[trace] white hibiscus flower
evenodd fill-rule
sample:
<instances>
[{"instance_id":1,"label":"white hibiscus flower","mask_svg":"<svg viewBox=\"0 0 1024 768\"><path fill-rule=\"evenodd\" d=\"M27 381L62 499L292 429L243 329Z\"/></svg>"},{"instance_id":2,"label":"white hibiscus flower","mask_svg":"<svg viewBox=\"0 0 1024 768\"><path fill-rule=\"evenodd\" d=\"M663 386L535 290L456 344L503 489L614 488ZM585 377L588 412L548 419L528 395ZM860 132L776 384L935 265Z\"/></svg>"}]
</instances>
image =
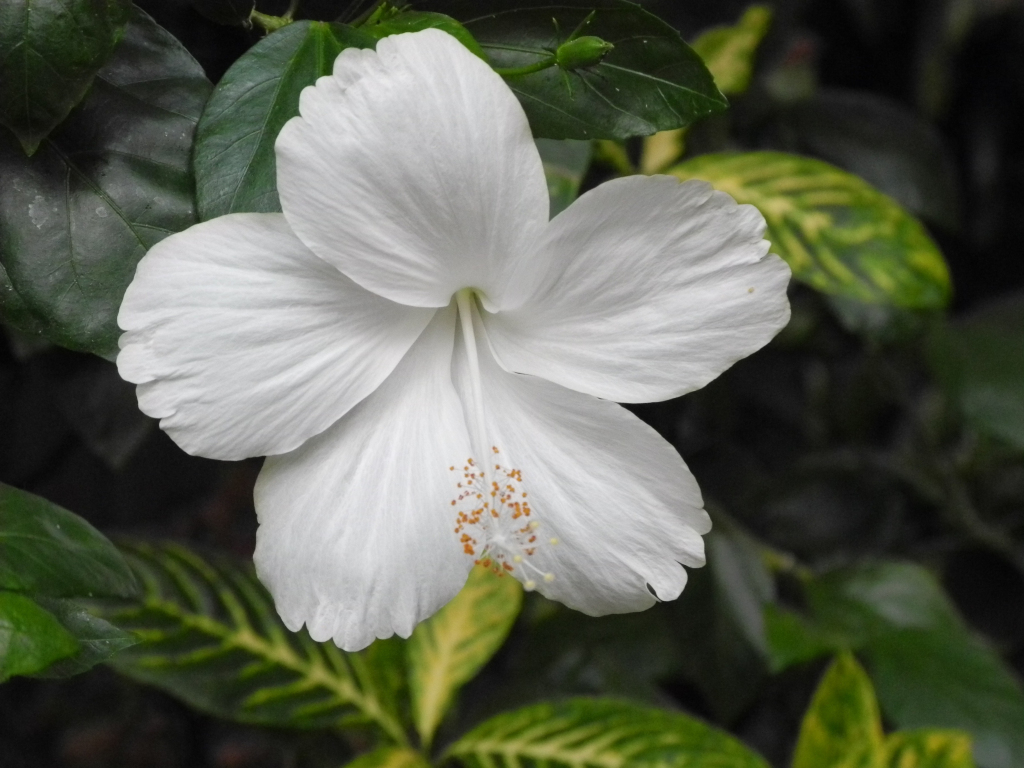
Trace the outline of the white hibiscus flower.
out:
<instances>
[{"instance_id":1,"label":"white hibiscus flower","mask_svg":"<svg viewBox=\"0 0 1024 768\"><path fill-rule=\"evenodd\" d=\"M524 112L503 79L446 33L428 30L383 39L375 51L346 49L329 75L301 93L300 114L285 126L276 144L281 214L233 214L197 225L158 243L142 260L120 310L120 375L137 384L140 406L188 453L228 460L267 455L255 492L259 528L254 562L286 625L353 651L395 633L403 636L457 594L475 560L485 559L547 596L591 615L640 610L681 594L689 567L704 564L702 536L711 527L696 482L673 447L616 402L663 401L698 388L771 339L788 320L788 267L767 249L762 216L703 183L635 176L603 183L550 222L544 173Z\"/></svg>"}]
</instances>

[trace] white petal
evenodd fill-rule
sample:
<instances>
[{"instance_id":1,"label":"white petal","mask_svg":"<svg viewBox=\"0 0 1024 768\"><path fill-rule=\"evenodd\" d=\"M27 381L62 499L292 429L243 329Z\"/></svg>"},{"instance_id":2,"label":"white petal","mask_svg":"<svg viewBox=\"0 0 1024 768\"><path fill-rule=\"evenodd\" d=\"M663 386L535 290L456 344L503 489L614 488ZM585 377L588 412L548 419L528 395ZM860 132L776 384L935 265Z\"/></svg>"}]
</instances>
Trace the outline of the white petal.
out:
<instances>
[{"instance_id":1,"label":"white petal","mask_svg":"<svg viewBox=\"0 0 1024 768\"><path fill-rule=\"evenodd\" d=\"M276 143L279 194L284 212L297 235L314 251L367 289L402 303L419 306L446 306L457 289L473 286L486 292L491 306L499 303L515 261L531 250L548 219L548 195L542 167L522 106L494 70L446 33L433 29L381 39L375 52L349 49L339 54L333 75L302 91L300 114L285 126Z\"/></svg>"},{"instance_id":2,"label":"white petal","mask_svg":"<svg viewBox=\"0 0 1024 768\"><path fill-rule=\"evenodd\" d=\"M121 377L138 384L140 409L161 421L161 426L186 452L226 460L288 452L328 427L377 387L388 376L437 311L401 306L364 290L311 252L293 235L281 214L232 214L193 227L157 243L142 260L121 306L118 321L123 331L117 363Z\"/></svg>"},{"instance_id":3,"label":"white petal","mask_svg":"<svg viewBox=\"0 0 1024 768\"><path fill-rule=\"evenodd\" d=\"M608 182L587 193L551 222L544 244L536 251L534 289L519 296L520 306L485 318L491 341L501 363L509 370L538 375L573 389L620 402L648 402L671 398L702 387L737 361L765 345L789 320L789 307L786 292L791 270L777 255L767 255L764 218L750 205L738 206L730 197L699 181L680 183L671 177L629 177Z\"/></svg>"},{"instance_id":4,"label":"white petal","mask_svg":"<svg viewBox=\"0 0 1024 768\"><path fill-rule=\"evenodd\" d=\"M488 435L500 452L502 466L522 471L514 492L526 492L533 509L530 519L538 522L536 550L516 566L519 579L535 581L539 592L591 616L643 610L658 600L676 599L687 581L682 564L695 567L705 564L702 536L711 529L698 486L676 450L648 426L619 405L570 390L536 377L508 373L500 369L486 349L480 350L482 388ZM460 336L454 375L465 402L469 401L468 366ZM553 574L553 580L545 582L544 573Z\"/></svg>"},{"instance_id":5,"label":"white petal","mask_svg":"<svg viewBox=\"0 0 1024 768\"><path fill-rule=\"evenodd\" d=\"M467 430L451 378L451 360L454 337L454 310L441 310L391 376L378 389L329 430L287 455L268 458L256 484L255 502L260 525L254 558L259 578L269 588L284 623L295 632L305 623L315 641L333 640L345 650L357 650L394 633L407 638L417 622L437 611L460 590L472 565L453 531L455 516L449 501L457 494L455 473L448 466L465 462L470 450Z\"/></svg>"}]
</instances>

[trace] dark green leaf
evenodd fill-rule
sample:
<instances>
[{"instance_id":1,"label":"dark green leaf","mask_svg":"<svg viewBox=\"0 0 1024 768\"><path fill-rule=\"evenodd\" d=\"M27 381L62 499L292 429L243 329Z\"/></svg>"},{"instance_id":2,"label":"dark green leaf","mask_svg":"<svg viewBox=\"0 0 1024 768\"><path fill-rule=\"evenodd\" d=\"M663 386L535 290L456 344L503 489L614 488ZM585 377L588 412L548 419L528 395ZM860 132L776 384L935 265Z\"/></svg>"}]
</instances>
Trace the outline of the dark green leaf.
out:
<instances>
[{"instance_id":1,"label":"dark green leaf","mask_svg":"<svg viewBox=\"0 0 1024 768\"><path fill-rule=\"evenodd\" d=\"M391 35L419 31L425 29L436 28L446 32L456 38L468 49L481 58L486 60L486 56L479 44L463 25L451 17L440 13L416 11L406 11L388 17L376 23L361 26L359 31L364 31L379 39Z\"/></svg>"},{"instance_id":2,"label":"dark green leaf","mask_svg":"<svg viewBox=\"0 0 1024 768\"><path fill-rule=\"evenodd\" d=\"M0 258L12 284L28 309L46 323L45 334L53 341L75 349L109 355L116 351L119 332L115 319L124 292L144 251L162 238L195 222L189 159L194 128L210 87L199 65L171 35L137 10L114 57L99 73L88 96L30 160L11 142L0 139Z\"/></svg>"},{"instance_id":3,"label":"dark green leaf","mask_svg":"<svg viewBox=\"0 0 1024 768\"><path fill-rule=\"evenodd\" d=\"M79 674L102 662L109 660L114 654L139 642L137 638L95 615L78 601L66 599L37 598L37 602L54 616L69 634L77 640L79 647L78 652L49 666L36 675L42 677L66 677Z\"/></svg>"},{"instance_id":4,"label":"dark green leaf","mask_svg":"<svg viewBox=\"0 0 1024 768\"><path fill-rule=\"evenodd\" d=\"M103 535L81 518L39 497L0 483L0 589L4 589L54 597L132 597L138 593L138 587L130 569L118 551Z\"/></svg>"},{"instance_id":5,"label":"dark green leaf","mask_svg":"<svg viewBox=\"0 0 1024 768\"><path fill-rule=\"evenodd\" d=\"M755 545L741 532L716 518L715 530L706 538L708 566L690 573L691 582L672 609L674 625L680 644L680 661L684 674L697 686L717 716L727 722L739 715L757 695L759 682L765 677L767 649L762 608L775 597L772 581Z\"/></svg>"},{"instance_id":6,"label":"dark green leaf","mask_svg":"<svg viewBox=\"0 0 1024 768\"><path fill-rule=\"evenodd\" d=\"M884 563L835 571L805 583L806 595L817 630L847 647L857 649L868 664L884 714L900 728L950 728L965 731L974 739L974 755L981 768L1010 768L1024 763L1024 692L999 655L969 631L935 579L921 566L899 563Z\"/></svg>"},{"instance_id":7,"label":"dark green leaf","mask_svg":"<svg viewBox=\"0 0 1024 768\"><path fill-rule=\"evenodd\" d=\"M0 6L0 124L9 128L16 134L26 154L33 154L41 142L82 99L100 68L109 57L122 34L131 6L130 0L5 0Z\"/></svg>"},{"instance_id":8,"label":"dark green leaf","mask_svg":"<svg viewBox=\"0 0 1024 768\"><path fill-rule=\"evenodd\" d=\"M74 654L79 648L74 638L64 629L56 618L29 598L15 593L0 591L0 683L14 675L25 675L37 672L58 660Z\"/></svg>"},{"instance_id":9,"label":"dark green leaf","mask_svg":"<svg viewBox=\"0 0 1024 768\"><path fill-rule=\"evenodd\" d=\"M404 729L390 705L394 692L378 688L385 676L373 667L373 653L345 654L332 643L316 644L304 630L293 634L282 625L267 593L249 572L226 560L206 560L177 545L137 545L124 549L144 588L144 598L136 605L112 608L102 615L114 625L134 633L142 642L117 654L110 662L117 670L133 678L165 689L198 709L238 721L293 728L320 728L371 724L397 743L405 742Z\"/></svg>"},{"instance_id":10,"label":"dark green leaf","mask_svg":"<svg viewBox=\"0 0 1024 768\"><path fill-rule=\"evenodd\" d=\"M548 139L538 139L536 143L542 159L550 198L550 214L552 218L570 205L577 197L581 184L593 158L593 146L591 142L575 141L559 141Z\"/></svg>"},{"instance_id":11,"label":"dark green leaf","mask_svg":"<svg viewBox=\"0 0 1024 768\"><path fill-rule=\"evenodd\" d=\"M863 301L917 308L945 307L950 295L950 278L942 254L919 222L894 202L859 178L818 160L775 152L700 155L669 170L680 179L703 179L741 202L755 205L766 218L772 250L784 258L793 270L794 277L825 293L843 295Z\"/></svg>"},{"instance_id":12,"label":"dark green leaf","mask_svg":"<svg viewBox=\"0 0 1024 768\"><path fill-rule=\"evenodd\" d=\"M593 10L597 11L579 33L604 39L615 47L595 65L568 70L554 66L529 74L506 77L506 81L522 102L535 136L556 139L623 139L682 127L726 108L727 103L698 55L682 39L678 32L639 6L624 0L565 0L553 2L505 0L489 4L485 15L474 2L452 2L441 7L461 20L483 48L493 66L505 70L528 67L549 58Z\"/></svg>"},{"instance_id":13,"label":"dark green leaf","mask_svg":"<svg viewBox=\"0 0 1024 768\"><path fill-rule=\"evenodd\" d=\"M1024 332L1024 296L1016 294L989 305L937 331L931 341L929 359L940 380L959 405L969 423L980 432L996 437L1024 451Z\"/></svg>"},{"instance_id":14,"label":"dark green leaf","mask_svg":"<svg viewBox=\"0 0 1024 768\"><path fill-rule=\"evenodd\" d=\"M921 218L948 229L956 229L959 221L958 182L955 163L939 132L910 108L870 93L823 88L812 98L793 105L779 117L777 132L780 139L779 149L814 156L859 176Z\"/></svg>"},{"instance_id":15,"label":"dark green leaf","mask_svg":"<svg viewBox=\"0 0 1024 768\"><path fill-rule=\"evenodd\" d=\"M540 704L501 714L478 726L451 746L446 754L470 768L518 768L525 765L543 765L549 768L623 768L680 768L721 766L731 768L767 768L767 763L728 734L685 715L611 700L577 699L558 704Z\"/></svg>"},{"instance_id":16,"label":"dark green leaf","mask_svg":"<svg viewBox=\"0 0 1024 768\"><path fill-rule=\"evenodd\" d=\"M264 212L281 210L276 188L275 140L283 125L298 113L299 94L304 87L314 84L317 78L331 73L335 58L345 47L373 48L377 39L359 30L345 25L302 21L291 24L266 37L235 62L219 83L202 114L196 137L195 167L199 215L204 220L235 212Z\"/></svg>"}]
</instances>

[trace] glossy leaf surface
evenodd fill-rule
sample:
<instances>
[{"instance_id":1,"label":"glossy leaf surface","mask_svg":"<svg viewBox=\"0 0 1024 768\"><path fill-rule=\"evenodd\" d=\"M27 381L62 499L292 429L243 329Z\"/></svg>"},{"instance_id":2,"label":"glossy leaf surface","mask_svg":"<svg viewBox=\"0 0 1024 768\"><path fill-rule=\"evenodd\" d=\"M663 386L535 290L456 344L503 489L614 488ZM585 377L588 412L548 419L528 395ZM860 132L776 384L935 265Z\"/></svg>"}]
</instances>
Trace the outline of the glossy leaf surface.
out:
<instances>
[{"instance_id":1,"label":"glossy leaf surface","mask_svg":"<svg viewBox=\"0 0 1024 768\"><path fill-rule=\"evenodd\" d=\"M78 643L61 625L55 617L28 597L11 592L0 591L0 683L14 675L25 675L38 672L58 660L73 655L78 649Z\"/></svg>"},{"instance_id":2,"label":"glossy leaf surface","mask_svg":"<svg viewBox=\"0 0 1024 768\"><path fill-rule=\"evenodd\" d=\"M196 135L195 166L197 202L200 218L204 220L235 212L269 212L281 210L277 194L274 143L283 125L298 113L299 94L304 87L314 84L317 78L331 73L336 56L346 47L373 48L377 38L349 26L319 22L300 21L289 25L263 39L236 61L218 84L203 112Z\"/></svg>"},{"instance_id":3,"label":"glossy leaf surface","mask_svg":"<svg viewBox=\"0 0 1024 768\"><path fill-rule=\"evenodd\" d=\"M699 178L732 195L738 202L756 205L769 223L766 238L772 242L772 250L784 258L793 270L794 277L825 293L843 295L863 301L917 308L944 307L950 296L950 278L942 254L919 222L890 199L857 177L818 160L774 152L703 155L680 164L668 172L682 179Z\"/></svg>"},{"instance_id":4,"label":"glossy leaf surface","mask_svg":"<svg viewBox=\"0 0 1024 768\"><path fill-rule=\"evenodd\" d=\"M536 143L542 159L550 198L550 214L552 218L570 205L577 197L584 177L590 165L593 154L592 143L572 140L560 141L539 138Z\"/></svg>"},{"instance_id":5,"label":"glossy leaf surface","mask_svg":"<svg viewBox=\"0 0 1024 768\"><path fill-rule=\"evenodd\" d=\"M39 497L0 483L0 589L54 597L133 597L139 588L129 567L113 544L82 518Z\"/></svg>"},{"instance_id":6,"label":"glossy leaf surface","mask_svg":"<svg viewBox=\"0 0 1024 768\"><path fill-rule=\"evenodd\" d=\"M0 125L7 127L17 136L26 154L34 153L43 139L55 128L82 99L100 68L109 57L120 39L131 8L130 0L5 0L0 6Z\"/></svg>"},{"instance_id":7,"label":"glossy leaf surface","mask_svg":"<svg viewBox=\"0 0 1024 768\"><path fill-rule=\"evenodd\" d=\"M682 40L677 31L637 5L621 0L608 0L523 3L509 0L488 4L485 13L473 2L442 3L441 8L460 20L481 45L493 66L502 70L528 67L549 58L577 28L580 35L599 37L615 47L596 64L569 70L554 66L528 74L506 76L506 81L522 102L536 137L559 139L623 139L682 127L725 108L727 103L698 55ZM591 20L580 28L593 9Z\"/></svg>"},{"instance_id":8,"label":"glossy leaf surface","mask_svg":"<svg viewBox=\"0 0 1024 768\"><path fill-rule=\"evenodd\" d=\"M597 699L576 699L557 704L540 704L500 714L472 730L449 748L447 754L470 768L516 768L523 765L541 764L554 768L622 768L627 765L671 768L727 767L732 768L768 768L766 762L731 736L688 716L663 710L646 708L618 701Z\"/></svg>"},{"instance_id":9,"label":"glossy leaf surface","mask_svg":"<svg viewBox=\"0 0 1024 768\"><path fill-rule=\"evenodd\" d=\"M522 605L522 589L514 578L496 575L486 568L477 565L471 572L465 586L453 600L435 615L418 625L408 643L409 676L415 724L423 743L429 745L437 728L452 702L459 688L472 679L500 647L508 635Z\"/></svg>"},{"instance_id":10,"label":"glossy leaf surface","mask_svg":"<svg viewBox=\"0 0 1024 768\"><path fill-rule=\"evenodd\" d=\"M114 56L99 72L87 97L56 132L44 141L33 158L26 158L12 140L0 139L0 257L10 282L27 309L42 322L45 334L57 344L109 356L117 350L116 315L125 290L143 253L155 242L195 221L189 158L194 128L210 87L200 67L179 42L140 11L136 11Z\"/></svg>"},{"instance_id":11,"label":"glossy leaf surface","mask_svg":"<svg viewBox=\"0 0 1024 768\"><path fill-rule=\"evenodd\" d=\"M137 545L125 549L127 556L144 588L144 596L138 604L112 609L103 615L113 624L132 633L143 642L113 657L112 666L126 675L169 691L195 708L233 720L292 728L323 728L350 725L373 725L395 742L405 742L404 730L390 706L393 696L382 681L386 674L373 667L373 653L345 654L331 643L315 644L304 630L293 634L280 622L268 594L251 573L226 560L206 560L179 545Z\"/></svg>"}]
</instances>

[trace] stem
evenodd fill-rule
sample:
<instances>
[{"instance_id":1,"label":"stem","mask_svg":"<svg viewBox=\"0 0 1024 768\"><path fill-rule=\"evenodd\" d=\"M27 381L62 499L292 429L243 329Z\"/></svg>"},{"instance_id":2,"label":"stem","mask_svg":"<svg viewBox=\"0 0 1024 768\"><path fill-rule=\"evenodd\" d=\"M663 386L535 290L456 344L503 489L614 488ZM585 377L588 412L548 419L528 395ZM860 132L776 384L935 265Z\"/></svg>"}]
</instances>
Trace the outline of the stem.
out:
<instances>
[{"instance_id":1,"label":"stem","mask_svg":"<svg viewBox=\"0 0 1024 768\"><path fill-rule=\"evenodd\" d=\"M359 27L368 23L372 23L384 8L386 5L386 0L375 0L371 3L370 7L350 22L350 26Z\"/></svg>"},{"instance_id":2,"label":"stem","mask_svg":"<svg viewBox=\"0 0 1024 768\"><path fill-rule=\"evenodd\" d=\"M527 66L515 68L493 68L501 77L514 77L527 75L550 68L556 64L556 57L553 55L548 58Z\"/></svg>"}]
</instances>

